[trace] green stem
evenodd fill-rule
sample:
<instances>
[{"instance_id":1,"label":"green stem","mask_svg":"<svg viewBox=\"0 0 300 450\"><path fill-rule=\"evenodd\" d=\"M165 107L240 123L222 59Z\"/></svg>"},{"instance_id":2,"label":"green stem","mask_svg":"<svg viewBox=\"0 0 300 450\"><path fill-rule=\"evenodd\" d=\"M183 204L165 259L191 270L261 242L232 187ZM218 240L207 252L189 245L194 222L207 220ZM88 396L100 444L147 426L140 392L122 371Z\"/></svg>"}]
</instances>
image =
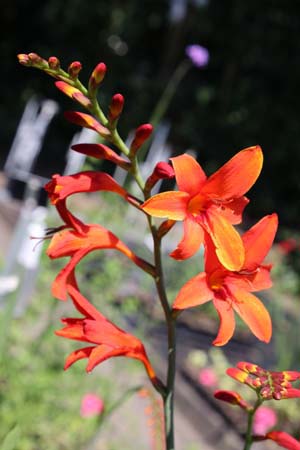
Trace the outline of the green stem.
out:
<instances>
[{"instance_id":1,"label":"green stem","mask_svg":"<svg viewBox=\"0 0 300 450\"><path fill-rule=\"evenodd\" d=\"M253 441L252 436L252 432L253 422L254 416L256 411L263 402L260 398L258 398L254 406L251 410L248 411L248 417L247 430L245 440L245 445L243 450L248 450L251 448Z\"/></svg>"},{"instance_id":2,"label":"green stem","mask_svg":"<svg viewBox=\"0 0 300 450\"><path fill-rule=\"evenodd\" d=\"M164 405L165 431L166 437L166 450L175 450L174 437L174 392L176 368L176 322L172 315L172 311L169 305L166 293L162 266L161 251L161 240L158 236L157 229L152 224L151 218L149 218L149 222L154 242L154 260L157 273L155 281L158 294L165 316L167 326L168 340L168 358L167 383L165 393L163 397Z\"/></svg>"}]
</instances>

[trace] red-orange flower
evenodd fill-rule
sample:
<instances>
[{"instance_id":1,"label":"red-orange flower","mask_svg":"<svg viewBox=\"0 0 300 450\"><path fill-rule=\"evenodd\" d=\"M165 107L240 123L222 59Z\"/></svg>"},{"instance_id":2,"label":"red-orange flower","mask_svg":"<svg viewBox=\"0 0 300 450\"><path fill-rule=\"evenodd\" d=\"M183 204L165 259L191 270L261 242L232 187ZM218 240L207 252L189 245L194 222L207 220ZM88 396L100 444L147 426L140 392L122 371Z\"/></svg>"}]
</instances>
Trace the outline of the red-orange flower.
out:
<instances>
[{"instance_id":1,"label":"red-orange flower","mask_svg":"<svg viewBox=\"0 0 300 450\"><path fill-rule=\"evenodd\" d=\"M73 285L73 274L76 266L84 256L93 251L99 249L114 249L119 251L125 255L141 268L154 276L154 267L140 258L133 252L116 236L111 232L103 227L95 224L96 225L85 225L85 232L78 233L76 230L65 229L56 233L53 237L47 250L47 255L53 259L70 256L71 258L69 262L58 274L52 285L52 292L53 296L61 300L67 300L67 291L70 285Z\"/></svg>"},{"instance_id":2,"label":"red-orange flower","mask_svg":"<svg viewBox=\"0 0 300 450\"><path fill-rule=\"evenodd\" d=\"M291 383L292 382L300 379L300 372L294 371L280 371L282 372L269 371L255 364L247 362L239 362L236 367L227 369L226 373L233 378L257 391L264 400L274 399L277 400L292 398L300 398L300 389L294 388Z\"/></svg>"},{"instance_id":3,"label":"red-orange flower","mask_svg":"<svg viewBox=\"0 0 300 450\"><path fill-rule=\"evenodd\" d=\"M269 342L272 331L272 326L269 314L260 300L250 292L269 288L271 284L270 274L271 265L261 265L271 246L277 229L278 222L277 215L273 214L263 218L242 236L242 240L245 250L245 261L240 271L229 271L222 266L216 256L213 243L209 238L206 242L205 271L189 280L180 290L173 306L173 310L179 310L199 305L207 302L212 299L220 319L220 326L218 334L213 344L218 346L226 344L233 335L235 327L234 311L242 318L256 337L262 341Z\"/></svg>"},{"instance_id":4,"label":"red-orange flower","mask_svg":"<svg viewBox=\"0 0 300 450\"><path fill-rule=\"evenodd\" d=\"M282 431L278 431L274 430L266 434L265 439L269 439L275 441L279 446L289 450L300 450L300 441L296 440L294 437L287 433Z\"/></svg>"},{"instance_id":5,"label":"red-orange flower","mask_svg":"<svg viewBox=\"0 0 300 450\"><path fill-rule=\"evenodd\" d=\"M71 339L86 342L93 345L79 349L70 354L67 359L65 365L65 369L68 369L72 364L81 359L88 358L88 363L85 371L90 372L97 365L111 357L123 356L140 360L144 365L148 375L152 382L156 383L157 378L148 358L144 347L140 340L134 336L122 330L106 319L74 286L69 286L68 291L76 309L85 317L83 318L63 318L61 322L65 325L63 329L56 331L56 335Z\"/></svg>"},{"instance_id":6,"label":"red-orange flower","mask_svg":"<svg viewBox=\"0 0 300 450\"><path fill-rule=\"evenodd\" d=\"M249 200L243 195L249 190L256 180L261 170L263 159L262 151L258 145L239 152L216 172L208 178L197 161L187 154L171 158L179 191L170 191L158 194L146 201L142 207L144 211L153 216L184 221L184 235L176 250L170 254L176 259L185 259L193 255L204 241L205 233L209 234L216 248L217 255L221 263L229 270L240 270L244 263L244 249L240 236L231 224L240 224L242 212Z\"/></svg>"},{"instance_id":7,"label":"red-orange flower","mask_svg":"<svg viewBox=\"0 0 300 450\"><path fill-rule=\"evenodd\" d=\"M56 174L52 176L52 180L45 185L45 189L47 192L51 203L56 206L57 210L67 227L71 227L75 229L79 232L86 231L87 227L66 208L66 201L69 196L77 193L101 191L107 191L114 192L125 198L128 194L111 176L103 172L85 171L73 175L63 176Z\"/></svg>"}]
</instances>

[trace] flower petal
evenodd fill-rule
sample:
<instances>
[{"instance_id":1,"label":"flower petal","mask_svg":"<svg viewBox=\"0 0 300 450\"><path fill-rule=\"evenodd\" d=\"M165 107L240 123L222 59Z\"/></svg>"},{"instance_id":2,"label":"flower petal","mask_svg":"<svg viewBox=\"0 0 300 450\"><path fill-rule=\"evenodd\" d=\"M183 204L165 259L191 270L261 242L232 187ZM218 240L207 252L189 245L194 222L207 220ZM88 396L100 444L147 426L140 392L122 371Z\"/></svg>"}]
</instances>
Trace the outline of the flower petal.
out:
<instances>
[{"instance_id":1,"label":"flower petal","mask_svg":"<svg viewBox=\"0 0 300 450\"><path fill-rule=\"evenodd\" d=\"M213 199L229 200L243 196L252 186L255 182L259 175L262 167L263 159L263 155L260 146L254 146L244 149L238 153L225 164L216 172L208 178L202 189L202 193Z\"/></svg>"},{"instance_id":2,"label":"flower petal","mask_svg":"<svg viewBox=\"0 0 300 450\"><path fill-rule=\"evenodd\" d=\"M67 319L62 319L62 324L63 322L66 326L65 327L59 330L55 331L55 334L59 336L75 340L84 341L85 341L85 339L83 329L83 319L69 318L65 318Z\"/></svg>"},{"instance_id":3,"label":"flower petal","mask_svg":"<svg viewBox=\"0 0 300 450\"><path fill-rule=\"evenodd\" d=\"M114 192L124 197L127 195L126 190L121 187L111 176L103 172L87 171L71 175L63 176L56 174L52 176L52 180L45 185L45 188L51 201L54 205L59 201L63 200L69 196L78 193L86 192L107 191Z\"/></svg>"},{"instance_id":4,"label":"flower petal","mask_svg":"<svg viewBox=\"0 0 300 450\"><path fill-rule=\"evenodd\" d=\"M278 219L277 214L267 215L247 231L242 237L245 249L245 260L243 268L250 271L256 269L261 263L264 259L269 251L271 247L277 230L278 224Z\"/></svg>"},{"instance_id":5,"label":"flower petal","mask_svg":"<svg viewBox=\"0 0 300 450\"><path fill-rule=\"evenodd\" d=\"M198 194L200 190L207 178L204 172L198 162L191 156L187 154L183 154L174 158L170 158L172 162L174 168L176 180L179 190L188 193L192 196Z\"/></svg>"},{"instance_id":6,"label":"flower petal","mask_svg":"<svg viewBox=\"0 0 300 450\"><path fill-rule=\"evenodd\" d=\"M245 252L242 240L239 234L227 220L210 209L206 214L206 220L203 225L209 234L215 246L218 259L226 269L234 271L239 271L242 267L244 263Z\"/></svg>"},{"instance_id":7,"label":"flower petal","mask_svg":"<svg viewBox=\"0 0 300 450\"><path fill-rule=\"evenodd\" d=\"M180 290L177 296L173 305L173 309L177 309L179 310L188 308L200 305L207 302L212 299L213 293L209 287L207 280L207 276L205 272L202 272L188 281Z\"/></svg>"},{"instance_id":8,"label":"flower petal","mask_svg":"<svg viewBox=\"0 0 300 450\"><path fill-rule=\"evenodd\" d=\"M236 288L247 290L245 291L253 292L268 289L272 286L272 281L270 277L270 272L272 265L261 266L253 272L247 273L242 271L239 273L230 273L226 278L225 283L230 286L233 283Z\"/></svg>"},{"instance_id":9,"label":"flower petal","mask_svg":"<svg viewBox=\"0 0 300 450\"><path fill-rule=\"evenodd\" d=\"M188 258L194 255L198 250L200 246L204 240L204 232L202 228L196 221L191 218L187 217L184 221L184 235L177 247L169 256L177 260L183 260Z\"/></svg>"},{"instance_id":10,"label":"flower petal","mask_svg":"<svg viewBox=\"0 0 300 450\"><path fill-rule=\"evenodd\" d=\"M190 196L185 192L172 191L168 191L155 195L145 202L141 207L146 213L152 216L157 217L166 218L174 220L182 220L186 218L187 214L187 207Z\"/></svg>"},{"instance_id":11,"label":"flower petal","mask_svg":"<svg viewBox=\"0 0 300 450\"><path fill-rule=\"evenodd\" d=\"M238 224L242 222L242 214L245 208L249 202L248 198L244 196L237 198L230 201L226 203L222 203L221 206L221 210L219 210L220 214L225 218L232 224Z\"/></svg>"},{"instance_id":12,"label":"flower petal","mask_svg":"<svg viewBox=\"0 0 300 450\"><path fill-rule=\"evenodd\" d=\"M92 371L96 365L97 365L112 357L121 356L125 356L128 351L128 349L124 347L113 348L109 346L105 345L99 345L95 347L94 347L89 357L89 361L85 371L89 372Z\"/></svg>"},{"instance_id":13,"label":"flower petal","mask_svg":"<svg viewBox=\"0 0 300 450\"><path fill-rule=\"evenodd\" d=\"M268 312L263 304L257 297L250 293L243 290L234 290L233 294L234 296L233 307L234 309L244 321L248 326L252 332L258 339L267 343L270 341L272 333L272 324L270 316Z\"/></svg>"},{"instance_id":14,"label":"flower petal","mask_svg":"<svg viewBox=\"0 0 300 450\"><path fill-rule=\"evenodd\" d=\"M89 357L94 347L83 347L85 348L78 349L71 353L67 358L65 362L64 369L65 370L66 370L72 365L76 362L82 359L87 358Z\"/></svg>"},{"instance_id":15,"label":"flower petal","mask_svg":"<svg viewBox=\"0 0 300 450\"><path fill-rule=\"evenodd\" d=\"M213 302L219 316L220 324L217 336L213 342L213 345L218 346L222 346L226 344L230 340L233 335L235 328L235 322L234 313L231 305L227 301L221 300L214 298Z\"/></svg>"}]
</instances>

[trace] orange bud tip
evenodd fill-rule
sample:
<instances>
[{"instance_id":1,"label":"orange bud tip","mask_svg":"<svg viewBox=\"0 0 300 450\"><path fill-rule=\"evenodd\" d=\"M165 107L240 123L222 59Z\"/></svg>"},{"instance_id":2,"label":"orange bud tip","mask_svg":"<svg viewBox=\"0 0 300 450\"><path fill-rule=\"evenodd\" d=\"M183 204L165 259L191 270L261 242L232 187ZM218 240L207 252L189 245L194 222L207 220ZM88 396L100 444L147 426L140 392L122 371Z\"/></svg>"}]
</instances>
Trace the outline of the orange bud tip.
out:
<instances>
[{"instance_id":1,"label":"orange bud tip","mask_svg":"<svg viewBox=\"0 0 300 450\"><path fill-rule=\"evenodd\" d=\"M89 81L89 90L91 91L95 91L99 86L102 82L105 76L107 68L105 64L102 62L96 66L91 75Z\"/></svg>"}]
</instances>

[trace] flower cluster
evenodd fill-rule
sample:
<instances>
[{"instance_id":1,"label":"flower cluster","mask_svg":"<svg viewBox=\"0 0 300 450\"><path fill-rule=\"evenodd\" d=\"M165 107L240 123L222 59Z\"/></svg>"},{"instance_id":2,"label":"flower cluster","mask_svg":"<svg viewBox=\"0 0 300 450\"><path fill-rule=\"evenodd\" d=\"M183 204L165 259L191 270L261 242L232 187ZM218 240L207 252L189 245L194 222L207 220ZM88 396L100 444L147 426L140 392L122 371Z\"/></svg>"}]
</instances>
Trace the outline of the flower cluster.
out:
<instances>
[{"instance_id":1,"label":"flower cluster","mask_svg":"<svg viewBox=\"0 0 300 450\"><path fill-rule=\"evenodd\" d=\"M269 288L271 284L270 275L271 266L262 263L272 245L278 225L277 215L273 214L265 217L241 236L233 226L241 222L243 210L249 201L244 195L255 182L261 170L263 158L261 148L257 146L242 150L210 177L206 176L200 165L189 155L185 154L171 159L174 169L176 180L179 190L157 194L145 202L142 207L149 215L184 222L184 237L170 256L176 259L181 260L192 257L203 243L205 248L205 271L194 277L183 286L173 304L174 314L181 310L202 304L212 299L220 319L220 329L213 345L225 345L232 336L235 328L234 311L244 320L256 337L265 342L270 341L272 329L270 316L261 301L250 292Z\"/></svg>"},{"instance_id":2,"label":"flower cluster","mask_svg":"<svg viewBox=\"0 0 300 450\"><path fill-rule=\"evenodd\" d=\"M262 407L261 406L265 400L277 400L296 398L300 398L300 389L292 387L292 383L300 379L300 372L296 371L283 371L279 372L267 370L249 362L239 362L236 367L228 368L226 373L237 381L248 386L256 392L257 400L254 406L248 404L236 391L218 390L213 394L217 399L233 405L237 405L248 414L248 440L258 441L268 439L275 441L279 445L284 448L292 450L300 450L300 442L287 433L280 431L269 431L277 422L276 414L270 408ZM253 436L251 436L251 425L254 416Z\"/></svg>"}]
</instances>

